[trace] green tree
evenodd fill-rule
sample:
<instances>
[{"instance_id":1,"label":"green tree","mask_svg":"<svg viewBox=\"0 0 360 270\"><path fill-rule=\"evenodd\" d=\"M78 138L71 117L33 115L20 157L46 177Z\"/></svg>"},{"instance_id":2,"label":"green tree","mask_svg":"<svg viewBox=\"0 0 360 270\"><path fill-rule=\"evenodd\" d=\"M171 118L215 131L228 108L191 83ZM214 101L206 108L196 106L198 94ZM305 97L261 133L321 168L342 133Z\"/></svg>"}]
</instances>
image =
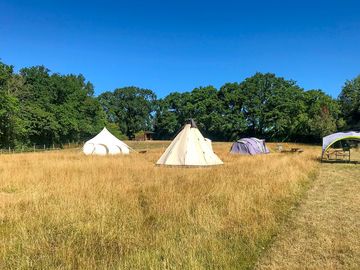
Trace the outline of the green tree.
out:
<instances>
[{"instance_id":1,"label":"green tree","mask_svg":"<svg viewBox=\"0 0 360 270\"><path fill-rule=\"evenodd\" d=\"M32 144L45 144L49 145L55 143L59 144L86 139L100 131L106 124L106 116L99 102L94 96L94 91L93 86L90 82L86 82L85 78L81 75L70 75L50 74L49 70L42 66L25 68L20 70L20 75L23 81L21 89L17 92L17 96L20 101L21 116L24 121L28 140Z\"/></svg>"},{"instance_id":2,"label":"green tree","mask_svg":"<svg viewBox=\"0 0 360 270\"><path fill-rule=\"evenodd\" d=\"M181 120L179 120L180 115L178 113L171 104L171 100L175 98L175 100L180 98L181 94L177 93L172 93L165 98L158 101L157 103L155 116L154 127L155 137L158 139L171 139L181 127Z\"/></svg>"},{"instance_id":3,"label":"green tree","mask_svg":"<svg viewBox=\"0 0 360 270\"><path fill-rule=\"evenodd\" d=\"M263 114L264 116L265 135L273 140L294 140L292 141L302 140L299 136L304 125L308 120L306 112L306 108L303 97L304 91L292 82L284 82L281 78L279 84L273 90L267 101L266 107Z\"/></svg>"},{"instance_id":4,"label":"green tree","mask_svg":"<svg viewBox=\"0 0 360 270\"><path fill-rule=\"evenodd\" d=\"M0 147L13 147L17 145L21 144L21 138L23 134L23 129L22 122L19 117L19 113L20 115L18 100L14 97L5 93L0 86Z\"/></svg>"},{"instance_id":5,"label":"green tree","mask_svg":"<svg viewBox=\"0 0 360 270\"><path fill-rule=\"evenodd\" d=\"M218 93L218 97L221 101L223 107L221 113L220 111L219 116L222 120L222 124L218 126L219 132L223 134L223 139L228 140L235 140L241 137L247 133L247 123L244 115L243 108L243 103L245 99L244 94L240 87L239 83L225 83L220 89Z\"/></svg>"},{"instance_id":6,"label":"green tree","mask_svg":"<svg viewBox=\"0 0 360 270\"><path fill-rule=\"evenodd\" d=\"M14 78L13 67L0 62L0 147L13 147L21 143L21 139L24 134L23 124L20 118L19 103L18 99L12 94L12 90L11 86L14 82Z\"/></svg>"},{"instance_id":7,"label":"green tree","mask_svg":"<svg viewBox=\"0 0 360 270\"><path fill-rule=\"evenodd\" d=\"M293 81L278 77L270 73L257 73L240 83L226 83L218 90L212 86L194 88L191 92L173 93L158 101L154 92L150 90L133 87L118 88L111 92L104 92L98 98L94 97L94 86L81 75L64 75L51 73L45 66L22 68L19 73L14 73L13 67L0 62L0 146L18 146L22 145L62 143L87 139L97 133L105 126L118 136L124 138L122 133L131 138L140 130L154 130L157 138L168 139L172 138L188 118L194 118L205 136L218 140L232 140L245 136L259 136L274 140L319 141L322 137L344 127L344 122L340 116L341 109L349 127L356 129L360 127L360 76L351 81L347 81L337 102L320 90L305 91Z\"/></svg>"},{"instance_id":8,"label":"green tree","mask_svg":"<svg viewBox=\"0 0 360 270\"><path fill-rule=\"evenodd\" d=\"M308 137L310 141L320 141L321 138L334 132L340 129L344 126L344 120L340 117L341 111L338 102L331 97L320 90L311 90L305 92L304 96L308 118L307 124L303 128L304 135Z\"/></svg>"},{"instance_id":9,"label":"green tree","mask_svg":"<svg viewBox=\"0 0 360 270\"><path fill-rule=\"evenodd\" d=\"M130 138L133 138L135 133L144 130L152 130L153 124L153 114L155 110L156 96L154 92L148 89L144 89L135 87L125 87L116 89L112 92L106 92L101 94L98 98L107 116L107 120L111 123L117 123L121 132Z\"/></svg>"},{"instance_id":10,"label":"green tree","mask_svg":"<svg viewBox=\"0 0 360 270\"><path fill-rule=\"evenodd\" d=\"M251 136L269 137L278 140L285 140L295 135L303 116L304 107L301 100L302 89L298 87L294 81L284 79L280 77L276 77L275 74L267 73L265 74L257 73L253 76L246 79L239 85L240 89L240 95L242 98L242 111L246 120L248 128L248 134Z\"/></svg>"},{"instance_id":11,"label":"green tree","mask_svg":"<svg viewBox=\"0 0 360 270\"><path fill-rule=\"evenodd\" d=\"M156 114L155 131L160 138L165 139L172 138L185 122L187 120L191 118L195 120L198 126L204 135L213 139L219 139L221 140L226 138L226 134L223 133L223 127L225 127L226 119L225 120L223 100L219 98L217 89L211 86L195 88L192 92L178 93L172 93L163 99L159 101Z\"/></svg>"},{"instance_id":12,"label":"green tree","mask_svg":"<svg viewBox=\"0 0 360 270\"><path fill-rule=\"evenodd\" d=\"M347 127L350 129L360 130L360 75L352 80L346 81L339 96L339 101L341 106L342 112L347 124Z\"/></svg>"},{"instance_id":13,"label":"green tree","mask_svg":"<svg viewBox=\"0 0 360 270\"><path fill-rule=\"evenodd\" d=\"M209 137L213 139L224 139L224 135L222 133L222 127L224 124L223 111L224 107L220 98L219 100L217 89L212 86L203 87L195 88L190 94L190 98L185 109L189 112L187 114L190 118L194 118L197 122L198 127L199 127L206 137Z\"/></svg>"},{"instance_id":14,"label":"green tree","mask_svg":"<svg viewBox=\"0 0 360 270\"><path fill-rule=\"evenodd\" d=\"M51 77L55 95L54 106L54 113L59 122L60 127L61 125L60 141L64 142L73 140L78 141L91 136L100 131L106 124L106 116L98 100L94 96L94 87L90 82L86 82L85 78L81 75L70 75L62 76L58 74L53 74Z\"/></svg>"},{"instance_id":15,"label":"green tree","mask_svg":"<svg viewBox=\"0 0 360 270\"><path fill-rule=\"evenodd\" d=\"M53 90L50 78L49 70L43 66L36 66L38 67L24 68L19 71L24 81L22 91L17 95L21 103L22 118L24 119L28 137L32 143L41 144L51 144L59 141L59 134L61 126L59 125L58 120L54 114L54 100L55 96Z\"/></svg>"}]
</instances>

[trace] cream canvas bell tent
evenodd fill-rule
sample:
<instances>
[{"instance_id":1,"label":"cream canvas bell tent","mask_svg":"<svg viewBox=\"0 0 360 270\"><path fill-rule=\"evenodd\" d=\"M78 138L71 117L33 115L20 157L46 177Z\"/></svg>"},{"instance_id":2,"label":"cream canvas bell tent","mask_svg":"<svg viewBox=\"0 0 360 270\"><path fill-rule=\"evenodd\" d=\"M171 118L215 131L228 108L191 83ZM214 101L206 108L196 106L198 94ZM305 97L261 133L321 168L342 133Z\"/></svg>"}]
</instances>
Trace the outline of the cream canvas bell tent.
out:
<instances>
[{"instance_id":1,"label":"cream canvas bell tent","mask_svg":"<svg viewBox=\"0 0 360 270\"><path fill-rule=\"evenodd\" d=\"M104 127L104 129L97 135L93 138L86 142L83 147L83 152L87 155L95 154L96 155L104 155L111 154L109 155L122 154L129 154L130 150L129 146L117 138L112 134Z\"/></svg>"},{"instance_id":2,"label":"cream canvas bell tent","mask_svg":"<svg viewBox=\"0 0 360 270\"><path fill-rule=\"evenodd\" d=\"M157 162L156 165L188 166L204 166L219 165L223 163L215 153L213 152L211 144L211 140L204 138L197 127L194 121L190 120L183 128L178 134Z\"/></svg>"}]
</instances>

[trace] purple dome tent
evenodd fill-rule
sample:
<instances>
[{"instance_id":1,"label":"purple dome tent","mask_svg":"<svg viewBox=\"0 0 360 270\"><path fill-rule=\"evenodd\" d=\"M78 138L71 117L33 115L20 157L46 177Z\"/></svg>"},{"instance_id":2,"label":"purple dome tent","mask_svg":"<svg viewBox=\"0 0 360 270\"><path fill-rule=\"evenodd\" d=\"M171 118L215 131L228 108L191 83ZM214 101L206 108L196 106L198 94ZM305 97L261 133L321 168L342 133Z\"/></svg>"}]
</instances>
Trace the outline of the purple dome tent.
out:
<instances>
[{"instance_id":1,"label":"purple dome tent","mask_svg":"<svg viewBox=\"0 0 360 270\"><path fill-rule=\"evenodd\" d=\"M231 148L230 153L235 154L245 154L252 155L269 153L270 152L268 148L267 148L265 144L265 140L263 140L255 138L244 138L242 139L241 139L236 142L234 142Z\"/></svg>"}]
</instances>

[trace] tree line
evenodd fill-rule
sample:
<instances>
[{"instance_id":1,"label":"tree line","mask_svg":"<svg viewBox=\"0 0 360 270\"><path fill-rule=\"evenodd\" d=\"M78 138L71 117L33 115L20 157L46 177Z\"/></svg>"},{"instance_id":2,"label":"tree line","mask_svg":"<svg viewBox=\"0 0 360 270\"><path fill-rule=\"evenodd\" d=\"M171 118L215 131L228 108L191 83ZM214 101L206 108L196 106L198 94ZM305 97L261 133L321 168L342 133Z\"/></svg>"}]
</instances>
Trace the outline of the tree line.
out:
<instances>
[{"instance_id":1,"label":"tree line","mask_svg":"<svg viewBox=\"0 0 360 270\"><path fill-rule=\"evenodd\" d=\"M334 99L319 89L305 91L292 80L287 80L270 73L257 73L241 82L227 83L217 89L212 86L200 87L184 93L174 92L159 100L153 90L132 87L126 87L104 92L97 97L94 94L94 86L81 75L51 73L45 66L22 68L19 72L15 72L13 66L0 62L0 147L24 147L36 144L64 144L69 142L85 140L96 134L105 126L113 133L122 139L133 138L138 132L146 130L153 131L156 139L172 139L187 119L194 118L205 136L215 140L229 141L246 136L254 136L276 141L318 142L324 136L339 130L360 129L360 76L352 80L346 81L338 98Z\"/></svg>"}]
</instances>

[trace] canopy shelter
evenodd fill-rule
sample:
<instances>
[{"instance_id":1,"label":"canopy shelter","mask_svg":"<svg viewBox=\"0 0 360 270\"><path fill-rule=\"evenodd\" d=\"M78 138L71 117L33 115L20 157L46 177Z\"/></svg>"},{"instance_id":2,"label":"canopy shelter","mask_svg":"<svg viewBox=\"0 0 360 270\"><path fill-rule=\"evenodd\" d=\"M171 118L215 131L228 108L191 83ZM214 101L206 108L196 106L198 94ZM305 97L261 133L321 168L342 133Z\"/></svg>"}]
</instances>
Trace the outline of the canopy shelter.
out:
<instances>
[{"instance_id":1,"label":"canopy shelter","mask_svg":"<svg viewBox=\"0 0 360 270\"><path fill-rule=\"evenodd\" d=\"M268 148L267 148L265 144L265 140L255 138L251 137L253 138L243 138L239 140L236 142L234 142L229 153L236 154L254 155L261 154L265 154L270 152Z\"/></svg>"},{"instance_id":2,"label":"canopy shelter","mask_svg":"<svg viewBox=\"0 0 360 270\"><path fill-rule=\"evenodd\" d=\"M156 165L188 166L204 166L219 165L223 163L216 154L212 150L211 140L204 138L197 127L194 121L190 120L182 129L168 147L157 162Z\"/></svg>"},{"instance_id":3,"label":"canopy shelter","mask_svg":"<svg viewBox=\"0 0 360 270\"><path fill-rule=\"evenodd\" d=\"M118 154L129 154L130 150L130 147L126 144L117 138L112 134L104 127L104 129L97 135L93 138L86 142L83 147L83 152L87 155L95 154L96 155L105 155L109 154L113 155Z\"/></svg>"},{"instance_id":4,"label":"canopy shelter","mask_svg":"<svg viewBox=\"0 0 360 270\"><path fill-rule=\"evenodd\" d=\"M350 162L350 145L346 142L348 141L355 140L360 141L360 132L351 131L349 132L340 132L332 134L329 135L323 138L322 151L322 160L326 154L328 160L333 153L335 157L335 158L342 157L348 157L348 158ZM336 149L332 151L331 152L331 147L335 145L340 144L340 149Z\"/></svg>"}]
</instances>

